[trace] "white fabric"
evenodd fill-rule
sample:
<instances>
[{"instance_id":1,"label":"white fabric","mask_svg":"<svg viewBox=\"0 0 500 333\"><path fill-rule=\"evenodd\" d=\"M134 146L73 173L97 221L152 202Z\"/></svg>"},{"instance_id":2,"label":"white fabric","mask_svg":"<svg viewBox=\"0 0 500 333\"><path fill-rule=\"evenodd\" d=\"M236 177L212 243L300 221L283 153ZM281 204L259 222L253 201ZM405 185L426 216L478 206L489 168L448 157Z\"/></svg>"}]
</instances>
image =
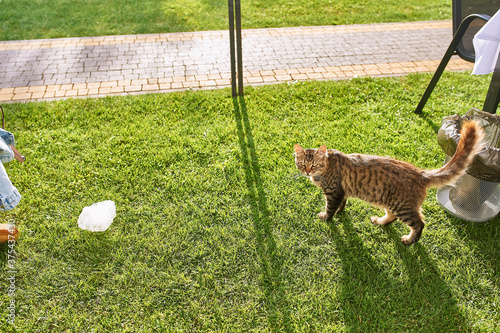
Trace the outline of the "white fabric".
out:
<instances>
[{"instance_id":1,"label":"white fabric","mask_svg":"<svg viewBox=\"0 0 500 333\"><path fill-rule=\"evenodd\" d=\"M473 39L473 43L475 51L475 62L472 74L488 74L494 71L494 70L500 50L500 9L476 34Z\"/></svg>"}]
</instances>

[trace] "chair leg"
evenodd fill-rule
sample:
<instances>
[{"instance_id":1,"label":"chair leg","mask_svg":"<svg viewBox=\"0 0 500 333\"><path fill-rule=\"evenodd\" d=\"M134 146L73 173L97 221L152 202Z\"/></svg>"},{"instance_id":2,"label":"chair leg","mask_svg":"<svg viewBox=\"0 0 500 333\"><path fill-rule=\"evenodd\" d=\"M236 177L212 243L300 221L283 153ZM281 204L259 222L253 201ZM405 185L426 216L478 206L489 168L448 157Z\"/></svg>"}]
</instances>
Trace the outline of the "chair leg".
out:
<instances>
[{"instance_id":1,"label":"chair leg","mask_svg":"<svg viewBox=\"0 0 500 333\"><path fill-rule=\"evenodd\" d=\"M430 82L419 103L417 107L414 112L417 114L421 114L422 110L435 87L438 81L445 69L449 61L456 51L459 43L471 23L476 19L480 19L488 21L489 17L481 14L473 14L468 16L462 21L455 34L446 52Z\"/></svg>"},{"instance_id":2,"label":"chair leg","mask_svg":"<svg viewBox=\"0 0 500 333\"><path fill-rule=\"evenodd\" d=\"M446 67L453 54L455 53L455 48L450 45L439 65L431 80L414 112L417 114L421 114L424 107L427 101L435 87Z\"/></svg>"},{"instance_id":3,"label":"chair leg","mask_svg":"<svg viewBox=\"0 0 500 333\"><path fill-rule=\"evenodd\" d=\"M500 55L498 56L495 67L487 94L483 108L483 111L488 112L493 114L496 113L497 108L500 101Z\"/></svg>"}]
</instances>

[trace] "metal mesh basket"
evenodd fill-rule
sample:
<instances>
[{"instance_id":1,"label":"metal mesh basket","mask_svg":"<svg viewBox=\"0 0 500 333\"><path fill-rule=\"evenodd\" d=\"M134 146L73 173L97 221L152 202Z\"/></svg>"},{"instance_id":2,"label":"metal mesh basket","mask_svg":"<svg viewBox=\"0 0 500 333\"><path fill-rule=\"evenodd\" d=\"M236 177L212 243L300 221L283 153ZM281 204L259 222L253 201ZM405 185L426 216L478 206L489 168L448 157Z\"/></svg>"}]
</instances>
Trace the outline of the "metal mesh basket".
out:
<instances>
[{"instance_id":1,"label":"metal mesh basket","mask_svg":"<svg viewBox=\"0 0 500 333\"><path fill-rule=\"evenodd\" d=\"M478 121L484 130L486 148L481 151L469 167L468 173L463 176L452 186L443 187L437 191L437 202L452 215L473 222L485 222L496 216L500 211L500 190L499 186L500 176L500 124L500 117L474 109L472 109L463 116L451 116L444 118L442 125L438 133L438 142L446 154L446 163L454 153L460 136L459 132L463 122L472 119Z\"/></svg>"},{"instance_id":2,"label":"metal mesh basket","mask_svg":"<svg viewBox=\"0 0 500 333\"><path fill-rule=\"evenodd\" d=\"M500 210L500 191L498 183L481 180L470 175L466 174L457 181L454 186L449 186L441 188L437 191L437 199L439 204L452 215L472 222L485 222L496 216Z\"/></svg>"}]
</instances>

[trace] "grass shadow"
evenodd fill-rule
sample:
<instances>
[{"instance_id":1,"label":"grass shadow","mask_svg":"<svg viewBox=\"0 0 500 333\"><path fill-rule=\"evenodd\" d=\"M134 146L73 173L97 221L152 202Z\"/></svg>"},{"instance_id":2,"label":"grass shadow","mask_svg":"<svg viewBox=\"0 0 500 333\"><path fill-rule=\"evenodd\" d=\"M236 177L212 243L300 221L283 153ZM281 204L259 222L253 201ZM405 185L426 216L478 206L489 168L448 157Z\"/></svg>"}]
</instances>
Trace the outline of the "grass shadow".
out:
<instances>
[{"instance_id":1,"label":"grass shadow","mask_svg":"<svg viewBox=\"0 0 500 333\"><path fill-rule=\"evenodd\" d=\"M441 332L454 328L458 331L470 331L465 319L458 308L457 303L449 287L442 278L426 252L418 243L409 248L400 243L400 234L391 226L385 227L400 258L395 261L391 258L385 258L380 253L365 246L354 223L347 213L341 216L341 225L330 224L331 236L337 247L343 270L340 300L347 331L358 332L366 332L381 331L385 332L410 331Z\"/></svg>"},{"instance_id":2,"label":"grass shadow","mask_svg":"<svg viewBox=\"0 0 500 333\"><path fill-rule=\"evenodd\" d=\"M440 128L441 124L437 125L434 120L432 116L427 113L423 111L421 112L423 113L417 114L417 116L426 121L429 126L429 128L430 126L436 135L437 135L438 132ZM433 112L428 110L427 110L429 112Z\"/></svg>"},{"instance_id":3,"label":"grass shadow","mask_svg":"<svg viewBox=\"0 0 500 333\"><path fill-rule=\"evenodd\" d=\"M500 237L500 218L496 218L484 223L476 223L466 221L450 216L450 217L454 222L455 229L460 238L466 241L468 246L473 249L475 254L483 261L486 266L490 268L493 273L490 275L497 278L490 280L498 287L500 287L500 248L498 245L498 240Z\"/></svg>"},{"instance_id":4,"label":"grass shadow","mask_svg":"<svg viewBox=\"0 0 500 333\"><path fill-rule=\"evenodd\" d=\"M8 261L11 260L15 260L17 256L10 254L9 256L9 250L10 250L12 254L12 250L16 251L15 250L15 247L12 247L12 244L9 248L9 244L7 240L5 243L0 243L0 267L4 268L6 270L10 269L9 268Z\"/></svg>"},{"instance_id":5,"label":"grass shadow","mask_svg":"<svg viewBox=\"0 0 500 333\"><path fill-rule=\"evenodd\" d=\"M264 293L264 303L268 316L270 328L274 331L292 331L291 326L291 320L285 296L285 291L281 281L282 277L281 267L282 263L279 257L275 240L272 234L272 228L267 201L262 182L259 160L257 155L244 97L233 98L234 114L245 175L245 179L248 192L248 197L253 217L256 240L256 249L261 262L262 278L262 286Z\"/></svg>"},{"instance_id":6,"label":"grass shadow","mask_svg":"<svg viewBox=\"0 0 500 333\"><path fill-rule=\"evenodd\" d=\"M338 254L342 264L342 270L340 302L346 328L346 331L352 331L367 332L372 330L376 326L372 323L379 320L384 317L378 312L373 310L379 308L380 298L384 294L384 290L392 290L386 285L388 280L385 272L372 257L355 229L351 218L346 212L341 215L341 225L329 224L330 230L330 235L336 245Z\"/></svg>"},{"instance_id":7,"label":"grass shadow","mask_svg":"<svg viewBox=\"0 0 500 333\"><path fill-rule=\"evenodd\" d=\"M419 314L414 318L421 326L422 329L430 332L449 331L451 327L456 331L471 331L471 327L459 308L457 301L450 287L446 282L433 260L424 246L419 242L409 246L403 245L400 240L401 234L397 232L393 226L387 226L386 229L388 234L393 241L393 245L404 267L404 272L408 279L406 284L408 293L407 298L412 300L406 303L412 307L412 312Z\"/></svg>"}]
</instances>

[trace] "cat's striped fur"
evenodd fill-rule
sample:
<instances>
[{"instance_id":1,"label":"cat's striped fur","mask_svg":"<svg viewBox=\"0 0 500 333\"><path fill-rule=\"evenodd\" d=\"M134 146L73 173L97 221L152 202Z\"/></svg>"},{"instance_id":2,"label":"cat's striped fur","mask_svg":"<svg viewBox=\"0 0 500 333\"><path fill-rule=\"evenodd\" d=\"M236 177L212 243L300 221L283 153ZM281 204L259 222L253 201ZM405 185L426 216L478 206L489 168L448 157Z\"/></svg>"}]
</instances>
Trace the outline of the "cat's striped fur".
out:
<instances>
[{"instance_id":1,"label":"cat's striped fur","mask_svg":"<svg viewBox=\"0 0 500 333\"><path fill-rule=\"evenodd\" d=\"M476 154L482 149L483 131L474 120L463 124L460 139L455 153L451 160L442 168L434 170L422 170L408 163L391 158L371 155L351 154L345 154L336 150L327 150L326 145L316 149L304 149L299 145L295 144L295 159L298 169L305 175L311 178L312 182L323 190L326 200L326 210L317 215L321 220L329 220L338 212L342 211L348 197L355 197L384 208L386 214L382 217L372 217L371 221L376 224L386 225L398 219L408 225L411 229L410 234L402 237L402 242L409 245L419 240L424 226L423 216L420 211L421 205L426 197L428 188L440 187L454 183L458 178L464 174Z\"/></svg>"}]
</instances>

